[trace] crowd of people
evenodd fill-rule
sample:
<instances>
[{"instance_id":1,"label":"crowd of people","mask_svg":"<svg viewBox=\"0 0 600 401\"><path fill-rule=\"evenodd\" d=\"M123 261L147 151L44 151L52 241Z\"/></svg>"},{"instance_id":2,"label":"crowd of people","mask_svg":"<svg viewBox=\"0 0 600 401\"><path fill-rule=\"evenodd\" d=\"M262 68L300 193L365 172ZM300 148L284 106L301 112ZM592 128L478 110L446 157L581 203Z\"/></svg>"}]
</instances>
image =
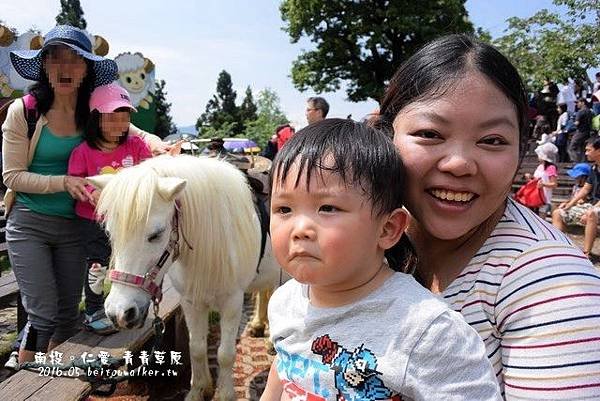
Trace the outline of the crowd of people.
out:
<instances>
[{"instance_id":1,"label":"crowd of people","mask_svg":"<svg viewBox=\"0 0 600 401\"><path fill-rule=\"evenodd\" d=\"M600 356L600 275L586 256L560 231L511 198L511 187L530 137L527 95L518 73L508 59L491 46L466 35L448 35L426 44L399 67L386 89L379 112L363 124L347 119L326 119L330 106L321 98L309 98L306 111L308 126L297 133L281 130L271 141L274 146L270 208L270 231L273 253L292 279L276 290L269 304L270 335L277 352L262 401L295 399L394 400L567 400L600 398L600 381L596 366ZM113 61L92 54L90 41L76 28L61 25L47 33L42 50L12 53L11 60L21 76L37 81L30 92L38 117L32 138L27 136L26 99L12 103L3 126L3 177L7 187L7 238L9 256L29 319L20 344L19 362L31 360L36 352L46 352L77 331L78 305L85 284L88 303L86 323L102 321L98 280L106 268L107 240L93 213L98 194L84 176L115 171L170 149L159 140L129 124L130 101L112 84L117 70ZM574 197L556 211L557 224L566 224L581 215L597 223L596 203L600 195L597 171L578 164L569 172L578 182ZM537 153L541 163L535 174L549 191L556 181L551 141L545 141ZM600 161L600 140L594 140L585 151L590 161Z\"/></svg>"}]
</instances>

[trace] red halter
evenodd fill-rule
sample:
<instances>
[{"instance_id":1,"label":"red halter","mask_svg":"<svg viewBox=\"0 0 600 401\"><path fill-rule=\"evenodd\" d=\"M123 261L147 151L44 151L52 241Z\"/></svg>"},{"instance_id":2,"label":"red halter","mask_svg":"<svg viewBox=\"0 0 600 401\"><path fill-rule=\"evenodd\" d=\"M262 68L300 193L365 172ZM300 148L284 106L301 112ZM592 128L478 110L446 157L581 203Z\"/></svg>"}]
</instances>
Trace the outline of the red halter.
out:
<instances>
[{"instance_id":1,"label":"red halter","mask_svg":"<svg viewBox=\"0 0 600 401\"><path fill-rule=\"evenodd\" d=\"M164 264L172 254L172 262L176 261L180 255L179 242L179 222L181 215L180 202L175 200L175 212L172 219L172 225L168 244L155 266L150 269L147 273L142 276L129 273L115 269L111 270L109 276L110 280L119 283L143 289L151 295L153 302L160 302L162 298L162 280L158 283L155 281L159 274ZM190 249L192 248L184 237L185 242Z\"/></svg>"}]
</instances>

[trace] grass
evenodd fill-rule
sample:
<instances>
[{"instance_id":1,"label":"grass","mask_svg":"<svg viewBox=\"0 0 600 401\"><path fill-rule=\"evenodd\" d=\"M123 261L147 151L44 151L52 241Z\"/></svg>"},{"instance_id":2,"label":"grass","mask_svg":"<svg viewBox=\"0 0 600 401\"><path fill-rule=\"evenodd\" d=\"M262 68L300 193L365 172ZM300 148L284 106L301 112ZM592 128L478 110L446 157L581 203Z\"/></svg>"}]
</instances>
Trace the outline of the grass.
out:
<instances>
[{"instance_id":1,"label":"grass","mask_svg":"<svg viewBox=\"0 0 600 401\"><path fill-rule=\"evenodd\" d=\"M12 346L15 341L17 337L17 333L16 331L13 331L0 335L0 359L4 358L4 356L9 355L12 350Z\"/></svg>"},{"instance_id":2,"label":"grass","mask_svg":"<svg viewBox=\"0 0 600 401\"><path fill-rule=\"evenodd\" d=\"M111 285L110 281L106 279L105 281L104 279L104 288L103 290L105 295L107 295L110 291ZM79 311L83 313L85 310L85 304L84 297L82 297L82 299L80 302L79 307Z\"/></svg>"},{"instance_id":3,"label":"grass","mask_svg":"<svg viewBox=\"0 0 600 401\"><path fill-rule=\"evenodd\" d=\"M8 256L6 255L1 255L0 258L0 274L11 270L11 267Z\"/></svg>"}]
</instances>

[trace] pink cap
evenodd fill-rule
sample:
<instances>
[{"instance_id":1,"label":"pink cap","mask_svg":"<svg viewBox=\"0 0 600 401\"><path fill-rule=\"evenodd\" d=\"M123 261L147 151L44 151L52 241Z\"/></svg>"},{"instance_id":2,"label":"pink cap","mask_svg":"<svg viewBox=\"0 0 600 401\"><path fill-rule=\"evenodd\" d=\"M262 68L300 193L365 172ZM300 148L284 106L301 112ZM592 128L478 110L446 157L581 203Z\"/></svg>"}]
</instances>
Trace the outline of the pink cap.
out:
<instances>
[{"instance_id":1,"label":"pink cap","mask_svg":"<svg viewBox=\"0 0 600 401\"><path fill-rule=\"evenodd\" d=\"M101 113L109 113L113 112L119 108L125 107L130 109L134 112L138 111L132 106L129 94L124 88L115 83L108 84L98 87L91 93L89 105L90 111L97 110Z\"/></svg>"}]
</instances>

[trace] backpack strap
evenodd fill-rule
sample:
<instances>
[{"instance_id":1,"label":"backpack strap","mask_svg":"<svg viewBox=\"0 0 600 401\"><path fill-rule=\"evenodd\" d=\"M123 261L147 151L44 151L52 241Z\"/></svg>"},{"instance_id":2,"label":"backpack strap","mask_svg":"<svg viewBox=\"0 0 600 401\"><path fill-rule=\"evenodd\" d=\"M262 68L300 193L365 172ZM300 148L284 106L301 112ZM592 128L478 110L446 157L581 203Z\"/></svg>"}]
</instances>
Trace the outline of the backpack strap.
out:
<instances>
[{"instance_id":1,"label":"backpack strap","mask_svg":"<svg viewBox=\"0 0 600 401\"><path fill-rule=\"evenodd\" d=\"M24 106L24 113L28 128L27 133L28 139L31 139L33 137L39 116L36 105L36 98L30 94L26 94L22 99Z\"/></svg>"}]
</instances>

